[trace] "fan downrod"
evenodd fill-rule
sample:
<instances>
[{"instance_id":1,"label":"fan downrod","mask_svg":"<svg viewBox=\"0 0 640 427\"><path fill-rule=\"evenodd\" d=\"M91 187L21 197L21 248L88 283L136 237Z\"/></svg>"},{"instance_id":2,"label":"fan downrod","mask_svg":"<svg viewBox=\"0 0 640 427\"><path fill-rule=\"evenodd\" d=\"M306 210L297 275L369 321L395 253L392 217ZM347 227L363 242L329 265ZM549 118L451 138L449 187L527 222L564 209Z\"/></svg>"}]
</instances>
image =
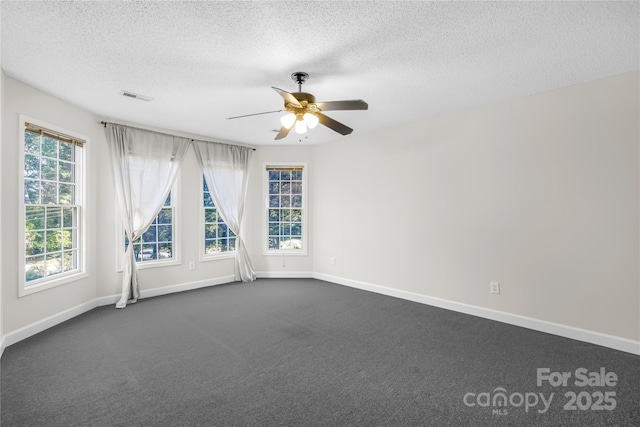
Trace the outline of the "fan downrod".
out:
<instances>
[{"instance_id":1,"label":"fan downrod","mask_svg":"<svg viewBox=\"0 0 640 427\"><path fill-rule=\"evenodd\" d=\"M309 74L305 72L298 71L291 74L291 76L292 80L298 84L298 92L302 92L301 88L303 83L304 83L308 80L309 76Z\"/></svg>"}]
</instances>

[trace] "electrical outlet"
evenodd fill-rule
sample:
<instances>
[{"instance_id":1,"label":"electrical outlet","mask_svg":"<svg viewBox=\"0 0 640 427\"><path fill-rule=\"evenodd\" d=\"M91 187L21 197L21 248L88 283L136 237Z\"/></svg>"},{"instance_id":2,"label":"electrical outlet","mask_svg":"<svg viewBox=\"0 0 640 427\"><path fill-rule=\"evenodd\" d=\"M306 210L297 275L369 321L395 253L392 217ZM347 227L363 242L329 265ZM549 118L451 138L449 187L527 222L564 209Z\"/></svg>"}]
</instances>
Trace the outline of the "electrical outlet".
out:
<instances>
[{"instance_id":1,"label":"electrical outlet","mask_svg":"<svg viewBox=\"0 0 640 427\"><path fill-rule=\"evenodd\" d=\"M330 263L331 265L335 265L336 263L336 259L335 257L331 257L330 259Z\"/></svg>"},{"instance_id":2,"label":"electrical outlet","mask_svg":"<svg viewBox=\"0 0 640 427\"><path fill-rule=\"evenodd\" d=\"M493 294L500 294L500 283L498 282L490 282L490 292Z\"/></svg>"},{"instance_id":3,"label":"electrical outlet","mask_svg":"<svg viewBox=\"0 0 640 427\"><path fill-rule=\"evenodd\" d=\"M190 261L188 264L189 271L190 270L195 270L196 266L194 261Z\"/></svg>"}]
</instances>

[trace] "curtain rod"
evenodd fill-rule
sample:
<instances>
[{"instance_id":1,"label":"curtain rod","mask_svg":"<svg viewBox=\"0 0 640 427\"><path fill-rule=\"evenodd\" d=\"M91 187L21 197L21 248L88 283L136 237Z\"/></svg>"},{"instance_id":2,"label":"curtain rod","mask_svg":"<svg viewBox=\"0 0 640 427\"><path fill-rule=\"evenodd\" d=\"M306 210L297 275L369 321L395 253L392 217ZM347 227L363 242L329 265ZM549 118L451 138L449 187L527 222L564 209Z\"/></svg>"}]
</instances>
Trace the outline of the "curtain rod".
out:
<instances>
[{"instance_id":1,"label":"curtain rod","mask_svg":"<svg viewBox=\"0 0 640 427\"><path fill-rule=\"evenodd\" d=\"M236 146L244 148L249 148L253 150L254 151L256 151L256 148L233 144L222 143L220 144L231 145ZM107 123L117 124L115 123L103 121L100 121L100 125L101 124L106 128ZM161 133L161 132L146 130L148 129L142 129L152 132ZM219 143L221 142L211 141L202 141L205 142L214 142ZM189 139L193 142L195 140L191 138L186 138ZM176 136L176 135L165 134L165 135Z\"/></svg>"}]
</instances>

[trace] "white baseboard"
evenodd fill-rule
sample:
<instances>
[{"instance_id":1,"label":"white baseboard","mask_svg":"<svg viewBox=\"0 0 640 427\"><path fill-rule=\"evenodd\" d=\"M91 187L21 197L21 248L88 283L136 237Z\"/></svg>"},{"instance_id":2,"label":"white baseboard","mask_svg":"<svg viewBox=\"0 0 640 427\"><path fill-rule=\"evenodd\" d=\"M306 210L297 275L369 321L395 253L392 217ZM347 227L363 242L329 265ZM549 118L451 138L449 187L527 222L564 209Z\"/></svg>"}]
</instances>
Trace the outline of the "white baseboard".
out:
<instances>
[{"instance_id":1,"label":"white baseboard","mask_svg":"<svg viewBox=\"0 0 640 427\"><path fill-rule=\"evenodd\" d=\"M3 349L7 347L63 322L69 320L98 306L97 301L98 299L94 299L63 311L11 332L3 336Z\"/></svg>"},{"instance_id":2,"label":"white baseboard","mask_svg":"<svg viewBox=\"0 0 640 427\"><path fill-rule=\"evenodd\" d=\"M587 330L514 314L453 301L423 295L415 293L333 276L315 272L314 278L321 280L385 295L433 306L526 328L563 337L590 343L634 354L640 356L640 342L624 338Z\"/></svg>"},{"instance_id":3,"label":"white baseboard","mask_svg":"<svg viewBox=\"0 0 640 427\"><path fill-rule=\"evenodd\" d=\"M594 344L634 354L640 355L640 342L624 338L518 315L424 295L319 273L307 272L271 271L273 272L256 272L258 278L312 278L407 300L480 317L551 334ZM97 307L114 304L118 301L119 295L99 297L26 326L3 336L0 340L0 358L5 348L38 333ZM210 279L145 290L141 290L141 297L146 298L234 282L234 276L227 276L219 278Z\"/></svg>"},{"instance_id":4,"label":"white baseboard","mask_svg":"<svg viewBox=\"0 0 640 427\"><path fill-rule=\"evenodd\" d=\"M302 271L261 271L256 273L257 278L314 278L315 274L314 272Z\"/></svg>"},{"instance_id":5,"label":"white baseboard","mask_svg":"<svg viewBox=\"0 0 640 427\"><path fill-rule=\"evenodd\" d=\"M232 275L228 276L224 276L219 278L202 280L158 288L143 290L140 291L141 298L147 298L164 295L207 287L230 283L235 281L235 277Z\"/></svg>"},{"instance_id":6,"label":"white baseboard","mask_svg":"<svg viewBox=\"0 0 640 427\"><path fill-rule=\"evenodd\" d=\"M98 307L108 305L115 305L121 295L110 295L96 298L21 328L4 335L0 341L0 358L5 348L20 341L86 312ZM147 298L206 287L229 283L235 280L234 276L227 276L219 278L210 279L145 290L140 290L141 298Z\"/></svg>"}]
</instances>

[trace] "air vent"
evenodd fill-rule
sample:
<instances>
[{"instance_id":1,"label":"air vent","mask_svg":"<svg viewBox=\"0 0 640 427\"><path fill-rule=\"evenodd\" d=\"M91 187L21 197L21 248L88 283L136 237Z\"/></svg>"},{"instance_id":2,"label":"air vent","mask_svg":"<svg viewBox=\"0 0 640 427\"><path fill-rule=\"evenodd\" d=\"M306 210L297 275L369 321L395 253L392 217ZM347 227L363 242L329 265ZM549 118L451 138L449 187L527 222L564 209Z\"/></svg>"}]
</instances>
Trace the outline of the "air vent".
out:
<instances>
[{"instance_id":1,"label":"air vent","mask_svg":"<svg viewBox=\"0 0 640 427\"><path fill-rule=\"evenodd\" d=\"M129 97L131 98L149 102L154 100L154 98L147 96L139 94L129 91L122 90L121 93L122 96Z\"/></svg>"}]
</instances>

